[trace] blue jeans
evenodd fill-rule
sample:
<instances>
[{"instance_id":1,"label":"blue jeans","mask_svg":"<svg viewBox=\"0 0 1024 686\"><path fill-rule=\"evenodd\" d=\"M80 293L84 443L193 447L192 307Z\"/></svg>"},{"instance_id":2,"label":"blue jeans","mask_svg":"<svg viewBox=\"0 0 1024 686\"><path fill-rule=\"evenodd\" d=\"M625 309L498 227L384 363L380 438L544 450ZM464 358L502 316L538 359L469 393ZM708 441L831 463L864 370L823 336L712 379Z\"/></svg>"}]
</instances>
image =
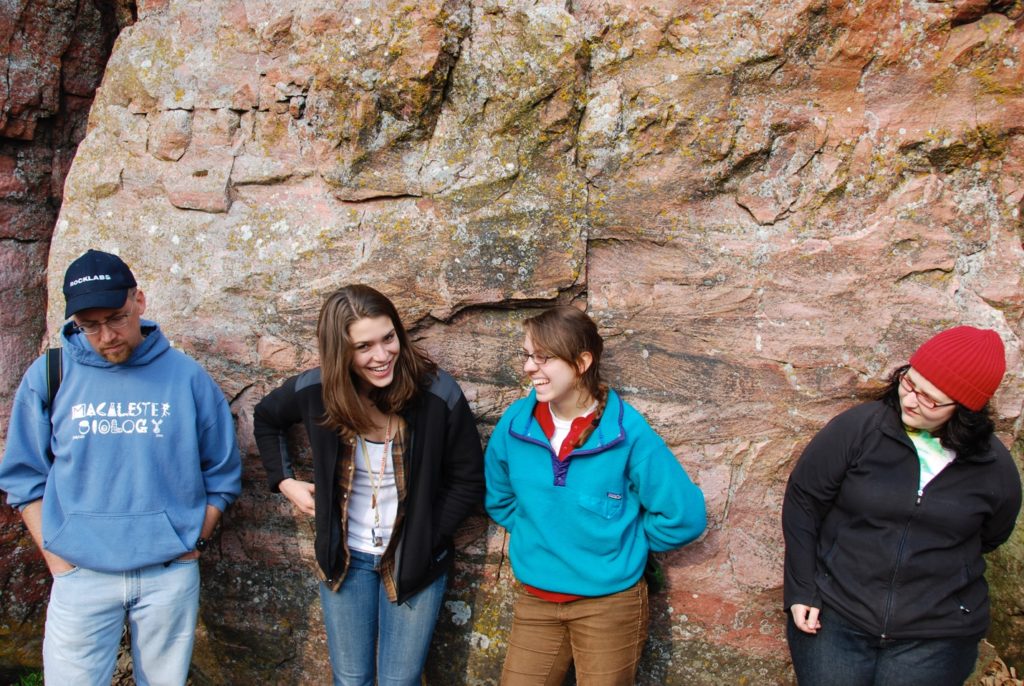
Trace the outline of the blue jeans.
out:
<instances>
[{"instance_id":1,"label":"blue jeans","mask_svg":"<svg viewBox=\"0 0 1024 686\"><path fill-rule=\"evenodd\" d=\"M375 682L381 686L418 686L446 585L445 574L403 604L396 604L389 601L377 568L381 558L375 555L352 550L350 564L345 578L338 592L334 592L324 583L319 584L334 686L373 686Z\"/></svg>"},{"instance_id":2,"label":"blue jeans","mask_svg":"<svg viewBox=\"0 0 1024 686\"><path fill-rule=\"evenodd\" d=\"M194 639L199 597L199 568L197 559L156 565L126 572L111 573L75 568L54 578L47 610L43 649L45 682L53 685L107 686L111 683L126 617L130 625L135 682L140 686L181 686L187 681Z\"/></svg>"},{"instance_id":3,"label":"blue jeans","mask_svg":"<svg viewBox=\"0 0 1024 686\"><path fill-rule=\"evenodd\" d=\"M884 639L856 628L829 608L823 607L820 615L821 627L815 635L800 632L789 615L787 635L794 668L800 686L961 686L973 671L978 655L978 644L981 637L921 639Z\"/></svg>"}]
</instances>

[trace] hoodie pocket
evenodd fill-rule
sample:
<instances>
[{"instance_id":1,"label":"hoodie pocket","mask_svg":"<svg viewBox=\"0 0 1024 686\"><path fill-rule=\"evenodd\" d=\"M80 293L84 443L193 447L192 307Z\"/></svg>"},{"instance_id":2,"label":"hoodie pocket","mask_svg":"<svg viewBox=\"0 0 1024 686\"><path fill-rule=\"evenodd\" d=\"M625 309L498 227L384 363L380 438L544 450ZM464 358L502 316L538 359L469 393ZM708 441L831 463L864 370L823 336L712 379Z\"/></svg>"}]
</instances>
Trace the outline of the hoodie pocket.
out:
<instances>
[{"instance_id":1,"label":"hoodie pocket","mask_svg":"<svg viewBox=\"0 0 1024 686\"><path fill-rule=\"evenodd\" d=\"M102 571L120 571L171 560L189 551L178 535L165 511L138 513L69 513L55 536L45 544L47 549L69 561L87 568Z\"/></svg>"}]
</instances>

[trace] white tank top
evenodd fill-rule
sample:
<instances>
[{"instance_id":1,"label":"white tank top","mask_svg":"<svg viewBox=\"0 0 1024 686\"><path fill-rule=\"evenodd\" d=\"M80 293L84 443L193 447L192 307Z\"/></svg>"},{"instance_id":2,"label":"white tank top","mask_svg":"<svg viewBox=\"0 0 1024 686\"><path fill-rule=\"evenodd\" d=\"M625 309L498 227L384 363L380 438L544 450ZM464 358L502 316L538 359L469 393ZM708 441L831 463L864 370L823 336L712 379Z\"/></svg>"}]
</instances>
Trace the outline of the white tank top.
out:
<instances>
[{"instance_id":1,"label":"white tank top","mask_svg":"<svg viewBox=\"0 0 1024 686\"><path fill-rule=\"evenodd\" d=\"M358 437L354 457L355 467L351 492L349 498L347 539L349 548L373 554L383 554L390 540L397 515L398 503L398 491L395 483L393 462L391 458L391 447L394 443L388 443L386 456L384 443L370 442ZM376 488L376 514L373 505L373 496Z\"/></svg>"}]
</instances>

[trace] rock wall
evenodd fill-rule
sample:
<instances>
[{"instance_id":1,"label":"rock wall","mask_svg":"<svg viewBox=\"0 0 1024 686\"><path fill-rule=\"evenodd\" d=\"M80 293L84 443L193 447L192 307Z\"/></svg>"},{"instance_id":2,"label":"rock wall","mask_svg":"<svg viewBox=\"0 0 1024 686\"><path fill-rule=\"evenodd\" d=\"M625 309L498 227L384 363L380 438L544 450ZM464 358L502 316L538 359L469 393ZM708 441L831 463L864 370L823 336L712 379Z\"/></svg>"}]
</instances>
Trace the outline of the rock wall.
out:
<instances>
[{"instance_id":1,"label":"rock wall","mask_svg":"<svg viewBox=\"0 0 1024 686\"><path fill-rule=\"evenodd\" d=\"M711 526L701 541L663 558L670 587L652 600L652 635L640 670L642 684L788 683L790 676L783 635L779 511L786 477L801 447L827 419L864 396L933 332L957 322L995 328L1007 344L1010 370L995 401L1001 438L1020 447L1022 404L1022 201L1024 197L1024 9L1018 1L783 0L767 3L494 0L297 2L254 0L152 0L139 3L139 19L119 36L72 168L50 253L49 302L60 303L60 273L87 246L117 251L134 267L155 316L178 345L206 364L230 398L246 453L243 497L226 517L216 550L204 559L203 625L195 659L200 683L311 683L323 680L327 660L313 581L311 525L265 489L251 437L251 408L285 376L315 363L314 324L322 295L344 283L364 280L391 295L423 346L460 380L486 433L510 401L524 393L515 358L522 318L554 302L583 301L607 338L607 375L662 433L707 497ZM504 532L480 517L468 525L429 667L430 683L495 684L505 648L512 584ZM1009 550L989 559L997 613L991 638L1009 659L1023 666L1020 531ZM50 307L51 332L62 310Z\"/></svg>"}]
</instances>

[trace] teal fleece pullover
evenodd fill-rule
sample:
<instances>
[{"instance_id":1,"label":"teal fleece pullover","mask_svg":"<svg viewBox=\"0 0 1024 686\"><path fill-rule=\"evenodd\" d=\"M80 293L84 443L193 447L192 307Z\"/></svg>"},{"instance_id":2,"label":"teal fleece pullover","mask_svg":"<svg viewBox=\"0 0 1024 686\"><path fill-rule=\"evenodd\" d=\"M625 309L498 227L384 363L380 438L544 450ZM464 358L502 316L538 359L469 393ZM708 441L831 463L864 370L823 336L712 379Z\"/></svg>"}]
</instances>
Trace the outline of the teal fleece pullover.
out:
<instances>
[{"instance_id":1,"label":"teal fleece pullover","mask_svg":"<svg viewBox=\"0 0 1024 686\"><path fill-rule=\"evenodd\" d=\"M510 405L495 428L485 454L487 488L486 507L492 518L510 532L509 552L514 573L521 582L543 590L587 596L603 596L631 587L642 575L649 551L668 551L696 539L706 528L706 513L703 495L666 445L635 409L626 403L612 390L600 422L583 446L577 447L561 465L534 414L535 393Z\"/></svg>"}]
</instances>

